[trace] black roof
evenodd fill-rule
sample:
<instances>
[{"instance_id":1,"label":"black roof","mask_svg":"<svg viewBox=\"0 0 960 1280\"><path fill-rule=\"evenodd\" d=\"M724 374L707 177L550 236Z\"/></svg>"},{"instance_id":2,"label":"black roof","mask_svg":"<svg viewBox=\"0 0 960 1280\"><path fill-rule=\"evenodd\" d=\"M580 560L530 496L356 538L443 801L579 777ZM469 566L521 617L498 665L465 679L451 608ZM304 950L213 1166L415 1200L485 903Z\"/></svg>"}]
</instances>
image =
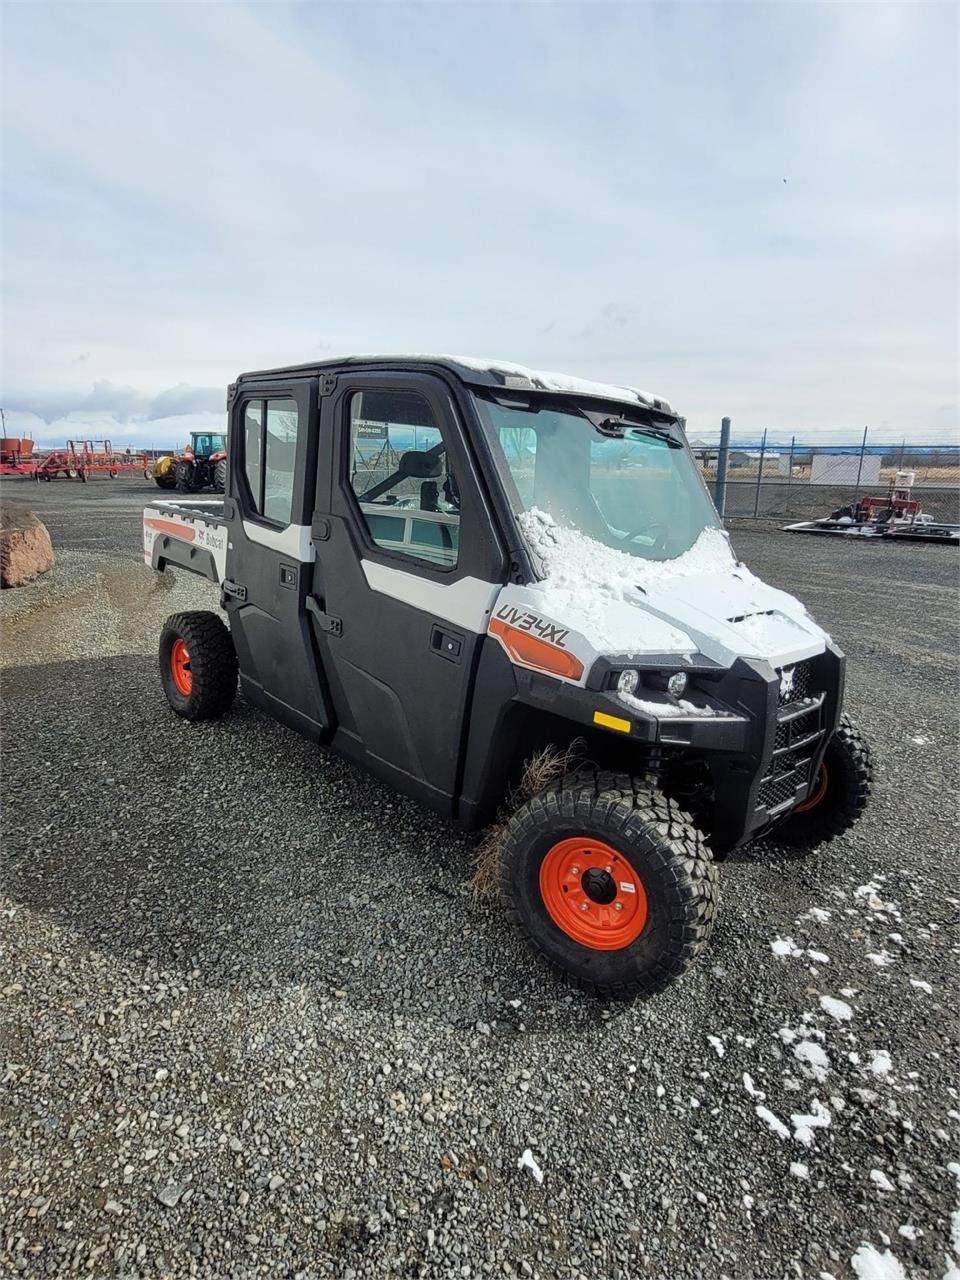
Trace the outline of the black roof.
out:
<instances>
[{"instance_id":1,"label":"black roof","mask_svg":"<svg viewBox=\"0 0 960 1280\"><path fill-rule=\"evenodd\" d=\"M537 371L511 362L444 355L420 354L394 354L390 355L358 355L243 373L237 381L270 379L292 375L311 375L334 370L360 367L381 370L409 369L413 366L444 370L468 385L498 389L529 390L560 395L585 397L637 406L674 418L675 412L667 400L630 386L594 382L569 375Z\"/></svg>"}]
</instances>

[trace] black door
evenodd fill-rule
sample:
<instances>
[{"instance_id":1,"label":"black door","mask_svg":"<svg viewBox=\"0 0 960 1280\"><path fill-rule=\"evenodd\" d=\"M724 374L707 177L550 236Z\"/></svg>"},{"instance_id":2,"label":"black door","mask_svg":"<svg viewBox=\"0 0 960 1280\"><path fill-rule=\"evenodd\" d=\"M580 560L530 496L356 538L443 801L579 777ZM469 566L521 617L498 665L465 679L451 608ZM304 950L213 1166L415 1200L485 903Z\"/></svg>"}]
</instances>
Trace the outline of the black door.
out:
<instances>
[{"instance_id":1,"label":"black door","mask_svg":"<svg viewBox=\"0 0 960 1280\"><path fill-rule=\"evenodd\" d=\"M333 393L321 399L321 451L315 521L314 601L308 614L322 653L337 725L334 745L400 789L451 815L455 813L467 719L479 645L504 575L504 559L476 467L462 429L453 391L441 378L424 374L382 373L338 375Z\"/></svg>"},{"instance_id":2,"label":"black door","mask_svg":"<svg viewBox=\"0 0 960 1280\"><path fill-rule=\"evenodd\" d=\"M331 727L331 715L310 627L306 620L306 601L311 596L314 552L310 531L317 446L316 378L299 378L287 382L241 383L231 409L229 481L226 508L230 511L225 600L238 657L243 691L248 699L298 731L322 739Z\"/></svg>"}]
</instances>

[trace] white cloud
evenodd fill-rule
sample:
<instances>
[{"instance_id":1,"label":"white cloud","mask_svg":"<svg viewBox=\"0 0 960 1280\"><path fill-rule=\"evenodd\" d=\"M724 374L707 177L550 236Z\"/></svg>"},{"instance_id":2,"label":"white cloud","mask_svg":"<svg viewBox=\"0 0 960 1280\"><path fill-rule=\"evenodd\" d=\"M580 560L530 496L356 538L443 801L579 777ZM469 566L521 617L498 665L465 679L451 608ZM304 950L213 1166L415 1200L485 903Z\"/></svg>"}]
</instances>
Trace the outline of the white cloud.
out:
<instances>
[{"instance_id":1,"label":"white cloud","mask_svg":"<svg viewBox=\"0 0 960 1280\"><path fill-rule=\"evenodd\" d=\"M957 428L957 174L954 151L956 9L932 5L478 5L304 6L297 5L8 6L4 55L4 402L43 415L110 412L120 424L159 420L167 414L222 410L224 387L239 371L359 350L484 351L548 368L652 386L681 407L696 432L715 427L724 412L742 429L861 431L864 422L932 439Z\"/></svg>"}]
</instances>

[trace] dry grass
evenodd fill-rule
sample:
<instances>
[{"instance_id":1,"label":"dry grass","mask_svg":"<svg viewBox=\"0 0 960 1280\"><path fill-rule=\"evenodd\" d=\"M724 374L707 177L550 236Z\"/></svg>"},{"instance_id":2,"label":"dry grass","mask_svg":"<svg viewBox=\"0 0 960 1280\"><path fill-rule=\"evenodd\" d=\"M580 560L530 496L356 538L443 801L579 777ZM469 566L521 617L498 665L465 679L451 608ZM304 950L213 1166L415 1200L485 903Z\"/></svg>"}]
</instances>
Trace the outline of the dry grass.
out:
<instances>
[{"instance_id":1,"label":"dry grass","mask_svg":"<svg viewBox=\"0 0 960 1280\"><path fill-rule=\"evenodd\" d=\"M546 790L583 763L585 746L583 739L577 739L564 750L552 745L542 748L527 760L518 785L511 790L495 821L486 828L475 850L473 858L473 871L470 883L475 897L487 897L496 893L498 887L502 846L511 812L534 796Z\"/></svg>"}]
</instances>

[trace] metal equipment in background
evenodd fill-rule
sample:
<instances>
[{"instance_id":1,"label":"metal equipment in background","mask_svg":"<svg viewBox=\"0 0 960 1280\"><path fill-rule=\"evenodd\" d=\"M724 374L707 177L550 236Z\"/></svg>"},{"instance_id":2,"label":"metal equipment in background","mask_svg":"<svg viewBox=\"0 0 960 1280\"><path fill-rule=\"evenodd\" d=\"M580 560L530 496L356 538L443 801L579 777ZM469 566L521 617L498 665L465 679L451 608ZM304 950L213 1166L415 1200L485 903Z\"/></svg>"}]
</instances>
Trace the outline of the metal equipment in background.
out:
<instances>
[{"instance_id":1,"label":"metal equipment in background","mask_svg":"<svg viewBox=\"0 0 960 1280\"><path fill-rule=\"evenodd\" d=\"M938 521L923 512L920 501L911 496L916 477L913 471L897 471L886 497L865 496L837 509L828 517L782 526L786 531L841 536L848 536L919 542L960 543L960 526Z\"/></svg>"}]
</instances>

